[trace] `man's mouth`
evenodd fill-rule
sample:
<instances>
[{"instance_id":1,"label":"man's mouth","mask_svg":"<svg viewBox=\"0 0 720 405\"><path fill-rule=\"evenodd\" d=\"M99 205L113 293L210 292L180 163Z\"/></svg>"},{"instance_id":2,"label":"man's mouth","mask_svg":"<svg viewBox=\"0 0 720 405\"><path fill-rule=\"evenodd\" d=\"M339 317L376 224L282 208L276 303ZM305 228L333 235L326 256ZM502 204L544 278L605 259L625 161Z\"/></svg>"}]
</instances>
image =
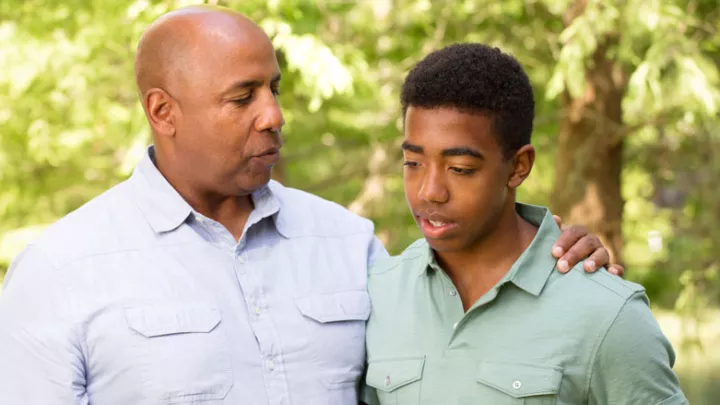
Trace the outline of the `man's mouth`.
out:
<instances>
[{"instance_id":1,"label":"man's mouth","mask_svg":"<svg viewBox=\"0 0 720 405\"><path fill-rule=\"evenodd\" d=\"M272 147L274 148L268 148L256 156L259 156L270 155L279 153L279 148L278 148Z\"/></svg>"},{"instance_id":2,"label":"man's mouth","mask_svg":"<svg viewBox=\"0 0 720 405\"><path fill-rule=\"evenodd\" d=\"M426 238L434 239L438 239L450 236L450 233L457 227L457 223L445 218L438 219L438 215L432 215L436 219L431 219L424 215L422 216L418 215L419 223L421 229Z\"/></svg>"},{"instance_id":3,"label":"man's mouth","mask_svg":"<svg viewBox=\"0 0 720 405\"><path fill-rule=\"evenodd\" d=\"M252 157L254 159L263 163L263 164L271 166L277 163L279 159L279 148L269 148L258 154Z\"/></svg>"},{"instance_id":4,"label":"man's mouth","mask_svg":"<svg viewBox=\"0 0 720 405\"><path fill-rule=\"evenodd\" d=\"M447 224L447 222L438 221L432 220L428 220L428 221L432 226L436 227L440 227Z\"/></svg>"}]
</instances>

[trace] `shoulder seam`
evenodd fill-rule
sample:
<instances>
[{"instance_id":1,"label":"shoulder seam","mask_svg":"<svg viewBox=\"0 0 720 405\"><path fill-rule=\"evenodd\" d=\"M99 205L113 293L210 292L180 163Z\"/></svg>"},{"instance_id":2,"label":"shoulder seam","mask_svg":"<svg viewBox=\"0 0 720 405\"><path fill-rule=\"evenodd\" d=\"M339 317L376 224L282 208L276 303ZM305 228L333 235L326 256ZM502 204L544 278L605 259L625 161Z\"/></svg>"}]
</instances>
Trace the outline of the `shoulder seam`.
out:
<instances>
[{"instance_id":1,"label":"shoulder seam","mask_svg":"<svg viewBox=\"0 0 720 405\"><path fill-rule=\"evenodd\" d=\"M369 272L369 275L379 275L387 273L402 265L406 260L410 260L418 258L421 255L416 255L408 257L404 257L404 255L397 256L393 256L388 260L393 260L397 262L381 271L373 271Z\"/></svg>"},{"instance_id":2,"label":"shoulder seam","mask_svg":"<svg viewBox=\"0 0 720 405\"><path fill-rule=\"evenodd\" d=\"M104 251L100 251L79 256L69 259L63 262L52 265L53 269L57 271L63 269L72 265L77 262L91 258L105 256L111 256L117 254L132 252L139 252L158 247L176 247L191 243L177 243L179 244L157 245L149 246L147 247L137 248L117 249Z\"/></svg>"},{"instance_id":3,"label":"shoulder seam","mask_svg":"<svg viewBox=\"0 0 720 405\"><path fill-rule=\"evenodd\" d=\"M599 282L592 277L587 278L595 284L600 286L616 295L621 298L623 298L627 301L631 296L638 292L642 291L642 289L634 289L624 283L620 280L613 280L611 274L604 274L603 277L609 277L611 281L617 288L622 289L628 292L630 294L626 295L622 294L614 289L603 283Z\"/></svg>"},{"instance_id":4,"label":"shoulder seam","mask_svg":"<svg viewBox=\"0 0 720 405\"><path fill-rule=\"evenodd\" d=\"M332 235L324 235L313 233L306 234L300 235L291 235L287 237L290 239L317 238L329 239L349 237L359 235L364 235L369 233L373 233L371 229L367 229L363 230L360 230L348 232L348 233Z\"/></svg>"},{"instance_id":5,"label":"shoulder seam","mask_svg":"<svg viewBox=\"0 0 720 405\"><path fill-rule=\"evenodd\" d=\"M370 271L368 275L372 276L384 274L396 268L401 265L402 265L402 260L394 260L397 262L391 266L388 267L381 271ZM398 256L391 258L392 259L398 258L396 257Z\"/></svg>"}]
</instances>

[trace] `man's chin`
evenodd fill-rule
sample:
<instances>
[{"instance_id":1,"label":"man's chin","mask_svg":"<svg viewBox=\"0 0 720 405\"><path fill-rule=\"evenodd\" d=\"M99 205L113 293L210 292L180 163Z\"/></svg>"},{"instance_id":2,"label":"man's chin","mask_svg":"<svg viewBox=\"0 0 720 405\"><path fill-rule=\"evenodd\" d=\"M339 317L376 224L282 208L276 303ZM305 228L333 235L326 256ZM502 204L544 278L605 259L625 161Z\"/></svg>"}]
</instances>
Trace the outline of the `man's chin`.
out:
<instances>
[{"instance_id":1,"label":"man's chin","mask_svg":"<svg viewBox=\"0 0 720 405\"><path fill-rule=\"evenodd\" d=\"M271 179L271 174L269 170L265 173L254 173L250 176L244 176L244 178L236 180L236 186L241 194L247 194L255 192L267 186Z\"/></svg>"},{"instance_id":2,"label":"man's chin","mask_svg":"<svg viewBox=\"0 0 720 405\"><path fill-rule=\"evenodd\" d=\"M440 238L430 238L425 235L425 240L432 249L437 252L445 252L450 253L459 251L464 249L460 242L457 238L450 237Z\"/></svg>"}]
</instances>

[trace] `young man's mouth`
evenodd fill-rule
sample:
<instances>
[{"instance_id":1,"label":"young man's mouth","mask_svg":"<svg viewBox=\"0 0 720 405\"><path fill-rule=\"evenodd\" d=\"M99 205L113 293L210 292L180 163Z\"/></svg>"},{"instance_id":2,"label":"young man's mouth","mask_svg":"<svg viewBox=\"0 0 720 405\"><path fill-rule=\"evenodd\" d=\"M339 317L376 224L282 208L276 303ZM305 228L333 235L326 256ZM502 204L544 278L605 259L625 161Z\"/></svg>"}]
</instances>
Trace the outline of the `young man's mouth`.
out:
<instances>
[{"instance_id":1,"label":"young man's mouth","mask_svg":"<svg viewBox=\"0 0 720 405\"><path fill-rule=\"evenodd\" d=\"M447 236L447 234L453 230L457 225L456 223L444 218L442 219L437 218L431 219L421 216L416 217L419 219L421 229L424 235L429 238L434 239L438 239Z\"/></svg>"}]
</instances>

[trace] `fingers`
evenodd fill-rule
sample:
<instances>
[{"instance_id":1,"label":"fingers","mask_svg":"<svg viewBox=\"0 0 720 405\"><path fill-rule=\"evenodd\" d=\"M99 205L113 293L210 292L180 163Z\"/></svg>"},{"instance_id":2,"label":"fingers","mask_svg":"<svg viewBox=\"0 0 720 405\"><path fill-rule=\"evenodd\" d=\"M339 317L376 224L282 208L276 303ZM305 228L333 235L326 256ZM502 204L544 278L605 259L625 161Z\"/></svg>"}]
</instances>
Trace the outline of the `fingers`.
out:
<instances>
[{"instance_id":1,"label":"fingers","mask_svg":"<svg viewBox=\"0 0 720 405\"><path fill-rule=\"evenodd\" d=\"M625 272L624 266L617 264L611 264L608 268L608 272L617 276L624 278Z\"/></svg>"},{"instance_id":2,"label":"fingers","mask_svg":"<svg viewBox=\"0 0 720 405\"><path fill-rule=\"evenodd\" d=\"M562 223L562 219L561 217L557 215L553 215L553 217L556 223L561 230L563 227Z\"/></svg>"},{"instance_id":3,"label":"fingers","mask_svg":"<svg viewBox=\"0 0 720 405\"><path fill-rule=\"evenodd\" d=\"M585 260L584 265L584 270L588 272L595 272L600 268L608 265L610 258L609 251L601 245L595 249L593 253ZM598 242L599 245L599 239Z\"/></svg>"},{"instance_id":4,"label":"fingers","mask_svg":"<svg viewBox=\"0 0 720 405\"><path fill-rule=\"evenodd\" d=\"M554 257L561 258L565 253L569 251L572 246L577 243L580 239L588 234L587 230L582 226L574 225L565 229L553 246L552 253Z\"/></svg>"},{"instance_id":5,"label":"fingers","mask_svg":"<svg viewBox=\"0 0 720 405\"><path fill-rule=\"evenodd\" d=\"M598 238L593 235L585 235L570 246L566 253L562 255L557 265L559 271L563 273L567 272L583 259L588 258L588 260L585 264L586 271L589 267L593 271L602 266L606 265L609 259L609 255L607 251L601 244ZM569 241L572 235L568 235Z\"/></svg>"},{"instance_id":6,"label":"fingers","mask_svg":"<svg viewBox=\"0 0 720 405\"><path fill-rule=\"evenodd\" d=\"M574 225L564 229L561 235L553 246L552 251L553 256L559 259L557 263L557 269L562 273L566 273L582 260L584 260L584 270L587 272L594 272L602 267L606 267L610 273L624 278L625 271L624 266L617 264L610 264L610 253L602 244L599 238L593 234L589 234L584 226ZM556 223L561 224L561 217L554 216Z\"/></svg>"}]
</instances>

